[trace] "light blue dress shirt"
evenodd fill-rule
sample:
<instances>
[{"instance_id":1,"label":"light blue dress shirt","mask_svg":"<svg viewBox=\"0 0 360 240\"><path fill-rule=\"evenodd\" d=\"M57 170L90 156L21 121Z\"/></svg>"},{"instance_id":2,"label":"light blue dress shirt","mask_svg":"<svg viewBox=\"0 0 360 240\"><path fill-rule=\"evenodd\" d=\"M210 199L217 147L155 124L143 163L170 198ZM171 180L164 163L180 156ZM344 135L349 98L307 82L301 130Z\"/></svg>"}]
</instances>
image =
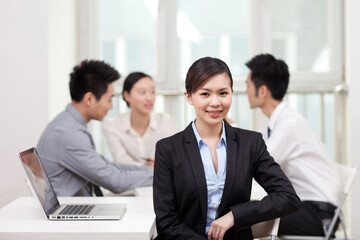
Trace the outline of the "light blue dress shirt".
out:
<instances>
[{"instance_id":1,"label":"light blue dress shirt","mask_svg":"<svg viewBox=\"0 0 360 240\"><path fill-rule=\"evenodd\" d=\"M210 149L208 145L203 141L198 132L195 126L195 121L194 119L192 126L199 148L205 173L206 181L207 185L208 201L207 215L206 228L205 235L208 232L212 223L217 217L218 213L217 211L220 204L223 192L226 176L227 152L226 134L225 133L224 123L223 121L222 134L216 150L218 161L218 170L216 174L211 156Z\"/></svg>"}]
</instances>

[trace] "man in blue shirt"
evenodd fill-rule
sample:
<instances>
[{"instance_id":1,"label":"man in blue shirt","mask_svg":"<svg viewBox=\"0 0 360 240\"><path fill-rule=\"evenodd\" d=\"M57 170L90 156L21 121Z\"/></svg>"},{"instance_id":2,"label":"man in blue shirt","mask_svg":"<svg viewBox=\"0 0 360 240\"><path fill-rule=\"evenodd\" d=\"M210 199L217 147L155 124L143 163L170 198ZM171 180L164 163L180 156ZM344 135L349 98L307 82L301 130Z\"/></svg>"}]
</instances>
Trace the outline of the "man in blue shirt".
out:
<instances>
[{"instance_id":1,"label":"man in blue shirt","mask_svg":"<svg viewBox=\"0 0 360 240\"><path fill-rule=\"evenodd\" d=\"M63 112L50 122L44 131L38 143L37 148L45 169L57 195L60 196L91 196L95 190L96 195L102 195L97 185L108 189L113 192L118 193L132 189L136 187L148 186L152 185L153 173L148 167L142 167L114 164L96 152L92 137L87 128L87 123L93 119L101 121L112 107L112 98L114 94L114 87L112 83L120 78L120 74L113 68L102 61L86 60L79 65L74 67L73 71L70 75L70 93L72 101Z\"/></svg>"}]
</instances>

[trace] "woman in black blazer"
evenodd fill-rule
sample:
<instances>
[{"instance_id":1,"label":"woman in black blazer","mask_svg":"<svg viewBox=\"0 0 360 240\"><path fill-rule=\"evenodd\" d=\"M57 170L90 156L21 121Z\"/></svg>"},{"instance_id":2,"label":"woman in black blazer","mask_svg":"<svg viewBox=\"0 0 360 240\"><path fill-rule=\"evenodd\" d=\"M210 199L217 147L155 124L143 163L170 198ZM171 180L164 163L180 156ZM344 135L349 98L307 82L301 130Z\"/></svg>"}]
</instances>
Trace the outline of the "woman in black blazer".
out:
<instances>
[{"instance_id":1,"label":"woman in black blazer","mask_svg":"<svg viewBox=\"0 0 360 240\"><path fill-rule=\"evenodd\" d=\"M267 151L265 143L259 133L231 127L224 119L230 108L232 99L233 83L230 70L224 62L215 58L205 57L194 62L187 73L185 96L190 105L193 105L196 113L196 119L183 131L159 141L156 146L153 189L154 205L158 235L158 239L239 239L244 240L253 239L250 226L259 222L276 218L290 213L299 209L300 201L288 179ZM250 201L251 187L253 178L265 189L268 195L259 201Z\"/></svg>"}]
</instances>

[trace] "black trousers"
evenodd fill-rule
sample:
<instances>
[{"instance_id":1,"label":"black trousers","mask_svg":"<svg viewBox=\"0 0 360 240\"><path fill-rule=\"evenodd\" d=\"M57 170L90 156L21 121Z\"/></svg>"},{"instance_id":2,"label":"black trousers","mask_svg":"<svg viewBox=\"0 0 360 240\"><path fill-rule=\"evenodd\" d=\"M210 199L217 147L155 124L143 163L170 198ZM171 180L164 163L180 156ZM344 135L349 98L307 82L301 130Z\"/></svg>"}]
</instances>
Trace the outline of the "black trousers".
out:
<instances>
[{"instance_id":1,"label":"black trousers","mask_svg":"<svg viewBox=\"0 0 360 240\"><path fill-rule=\"evenodd\" d=\"M323 236L325 236L323 226L323 222L330 222L334 214L336 207L331 204L323 202L311 201L303 201L300 209L296 212L280 218L280 222L278 234L279 236L284 235ZM334 237L334 234L339 224L339 220L335 225L332 237Z\"/></svg>"}]
</instances>

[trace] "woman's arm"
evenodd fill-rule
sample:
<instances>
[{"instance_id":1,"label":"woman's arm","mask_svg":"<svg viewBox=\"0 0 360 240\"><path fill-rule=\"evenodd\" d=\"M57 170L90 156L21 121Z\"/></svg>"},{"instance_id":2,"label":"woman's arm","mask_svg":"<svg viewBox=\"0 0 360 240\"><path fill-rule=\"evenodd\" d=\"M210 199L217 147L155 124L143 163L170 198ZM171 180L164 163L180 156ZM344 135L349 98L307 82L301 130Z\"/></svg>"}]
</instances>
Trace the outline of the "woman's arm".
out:
<instances>
[{"instance_id":1,"label":"woman's arm","mask_svg":"<svg viewBox=\"0 0 360 240\"><path fill-rule=\"evenodd\" d=\"M280 217L295 211L300 207L300 201L291 183L279 166L270 155L267 150L264 142L260 134L257 134L257 137L252 148L250 156L253 167L253 177L264 189L269 194L259 201L252 201L240 204L230 207L234 217L235 226L238 227L250 226L256 223Z\"/></svg>"}]
</instances>

